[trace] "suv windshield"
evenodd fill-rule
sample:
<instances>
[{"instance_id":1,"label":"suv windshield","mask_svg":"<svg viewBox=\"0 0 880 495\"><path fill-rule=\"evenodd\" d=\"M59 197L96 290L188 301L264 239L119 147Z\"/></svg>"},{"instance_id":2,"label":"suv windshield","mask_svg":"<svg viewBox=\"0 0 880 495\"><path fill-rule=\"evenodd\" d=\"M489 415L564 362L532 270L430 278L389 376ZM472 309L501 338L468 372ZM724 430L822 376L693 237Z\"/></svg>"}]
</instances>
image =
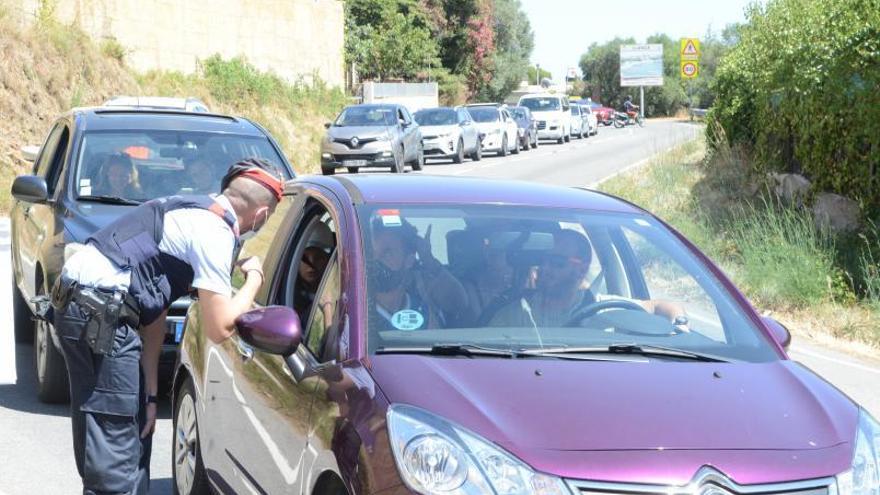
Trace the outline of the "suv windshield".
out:
<instances>
[{"instance_id":1,"label":"suv windshield","mask_svg":"<svg viewBox=\"0 0 880 495\"><path fill-rule=\"evenodd\" d=\"M651 216L512 206L465 206L433 207L409 205L362 206L359 215L366 248L369 313L368 348L370 353L396 348L468 345L507 350L625 346L652 346L717 356L724 359L760 362L778 358L761 332L751 322L724 287L685 246Z\"/></svg>"},{"instance_id":2,"label":"suv windshield","mask_svg":"<svg viewBox=\"0 0 880 495\"><path fill-rule=\"evenodd\" d=\"M469 111L474 121L481 123L495 122L499 120L499 116L500 114L496 107L470 107Z\"/></svg>"},{"instance_id":3,"label":"suv windshield","mask_svg":"<svg viewBox=\"0 0 880 495\"><path fill-rule=\"evenodd\" d=\"M346 109L340 114L334 124L336 126L393 126L397 124L397 119L395 115L395 109L388 107L372 107L354 106Z\"/></svg>"},{"instance_id":4,"label":"suv windshield","mask_svg":"<svg viewBox=\"0 0 880 495\"><path fill-rule=\"evenodd\" d=\"M526 117L526 112L524 109L518 108L513 108L515 109L511 109L511 113L514 118L517 119L525 119Z\"/></svg>"},{"instance_id":5,"label":"suv windshield","mask_svg":"<svg viewBox=\"0 0 880 495\"><path fill-rule=\"evenodd\" d=\"M414 118L420 126L429 126L452 125L457 124L457 112L452 109L428 109L424 110L420 110L414 114Z\"/></svg>"},{"instance_id":6,"label":"suv windshield","mask_svg":"<svg viewBox=\"0 0 880 495\"><path fill-rule=\"evenodd\" d=\"M551 111L557 111L561 109L560 98L547 97L545 98L529 98L523 99L520 103L520 105L526 107L532 112Z\"/></svg>"},{"instance_id":7,"label":"suv windshield","mask_svg":"<svg viewBox=\"0 0 880 495\"><path fill-rule=\"evenodd\" d=\"M77 196L116 198L140 202L159 197L180 194L207 194L219 192L221 179L231 164L248 157L261 157L275 165L282 173L287 174L280 156L266 137L183 131L132 130L128 131L91 131L84 135L75 174L74 186Z\"/></svg>"}]
</instances>

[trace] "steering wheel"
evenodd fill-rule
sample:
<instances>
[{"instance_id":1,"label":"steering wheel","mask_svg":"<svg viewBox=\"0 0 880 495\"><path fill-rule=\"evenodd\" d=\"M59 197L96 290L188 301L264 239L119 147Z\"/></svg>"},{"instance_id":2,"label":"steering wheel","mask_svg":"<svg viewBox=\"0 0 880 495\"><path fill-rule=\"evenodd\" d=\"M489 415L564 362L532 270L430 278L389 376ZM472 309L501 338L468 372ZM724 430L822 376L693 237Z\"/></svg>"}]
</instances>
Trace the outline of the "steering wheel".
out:
<instances>
[{"instance_id":1,"label":"steering wheel","mask_svg":"<svg viewBox=\"0 0 880 495\"><path fill-rule=\"evenodd\" d=\"M594 315L601 311L611 309L638 310L643 312L647 312L644 307L635 302L622 299L610 299L608 300L593 302L577 313L566 323L565 327L573 327L586 318Z\"/></svg>"}]
</instances>

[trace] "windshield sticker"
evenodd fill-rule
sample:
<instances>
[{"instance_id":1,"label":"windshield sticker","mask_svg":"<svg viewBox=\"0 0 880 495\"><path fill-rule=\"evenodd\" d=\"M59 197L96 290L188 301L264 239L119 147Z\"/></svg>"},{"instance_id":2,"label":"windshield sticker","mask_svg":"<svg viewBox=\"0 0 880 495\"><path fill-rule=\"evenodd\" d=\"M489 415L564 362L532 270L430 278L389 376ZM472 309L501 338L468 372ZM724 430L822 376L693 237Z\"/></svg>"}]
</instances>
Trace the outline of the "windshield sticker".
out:
<instances>
[{"instance_id":1,"label":"windshield sticker","mask_svg":"<svg viewBox=\"0 0 880 495\"><path fill-rule=\"evenodd\" d=\"M81 186L80 191L80 195L84 196L88 196L92 195L92 189L90 185L84 185L86 186Z\"/></svg>"},{"instance_id":2,"label":"windshield sticker","mask_svg":"<svg viewBox=\"0 0 880 495\"><path fill-rule=\"evenodd\" d=\"M88 187L92 184L90 184L90 179L86 178L80 180L80 187Z\"/></svg>"},{"instance_id":3,"label":"windshield sticker","mask_svg":"<svg viewBox=\"0 0 880 495\"><path fill-rule=\"evenodd\" d=\"M377 211L381 218L383 226L388 227L398 227L402 226L402 222L399 210L393 209L385 209Z\"/></svg>"},{"instance_id":4,"label":"windshield sticker","mask_svg":"<svg viewBox=\"0 0 880 495\"><path fill-rule=\"evenodd\" d=\"M391 318L391 323L397 330L408 331L416 330L422 327L424 323L424 316L418 311L407 309L396 312Z\"/></svg>"}]
</instances>

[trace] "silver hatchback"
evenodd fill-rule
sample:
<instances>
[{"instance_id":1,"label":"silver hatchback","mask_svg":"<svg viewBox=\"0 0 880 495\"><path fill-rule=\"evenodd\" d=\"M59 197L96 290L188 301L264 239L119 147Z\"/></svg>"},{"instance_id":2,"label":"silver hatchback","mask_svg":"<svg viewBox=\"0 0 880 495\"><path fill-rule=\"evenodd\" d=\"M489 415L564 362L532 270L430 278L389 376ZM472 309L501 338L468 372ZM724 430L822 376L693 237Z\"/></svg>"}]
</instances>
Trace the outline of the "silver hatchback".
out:
<instances>
[{"instance_id":1,"label":"silver hatchback","mask_svg":"<svg viewBox=\"0 0 880 495\"><path fill-rule=\"evenodd\" d=\"M406 164L411 165L413 170L421 170L424 163L424 156L421 131L410 113L404 106L395 104L365 104L346 107L334 122L326 124L327 132L322 144L321 167L323 175L333 175L338 168L344 168L353 173L364 167L389 167L392 172L404 173Z\"/></svg>"}]
</instances>

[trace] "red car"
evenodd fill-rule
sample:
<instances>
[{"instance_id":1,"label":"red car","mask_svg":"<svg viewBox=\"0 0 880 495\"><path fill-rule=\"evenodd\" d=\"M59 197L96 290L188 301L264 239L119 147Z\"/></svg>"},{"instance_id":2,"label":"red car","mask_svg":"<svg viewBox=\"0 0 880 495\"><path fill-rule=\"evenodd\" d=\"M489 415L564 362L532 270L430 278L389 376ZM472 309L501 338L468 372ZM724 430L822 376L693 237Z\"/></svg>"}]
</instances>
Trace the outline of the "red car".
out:
<instances>
[{"instance_id":1,"label":"red car","mask_svg":"<svg viewBox=\"0 0 880 495\"><path fill-rule=\"evenodd\" d=\"M597 116L599 123L608 126L612 125L614 113L614 109L609 107L603 106L601 103L593 102L589 104L592 106L593 111Z\"/></svg>"}]
</instances>

